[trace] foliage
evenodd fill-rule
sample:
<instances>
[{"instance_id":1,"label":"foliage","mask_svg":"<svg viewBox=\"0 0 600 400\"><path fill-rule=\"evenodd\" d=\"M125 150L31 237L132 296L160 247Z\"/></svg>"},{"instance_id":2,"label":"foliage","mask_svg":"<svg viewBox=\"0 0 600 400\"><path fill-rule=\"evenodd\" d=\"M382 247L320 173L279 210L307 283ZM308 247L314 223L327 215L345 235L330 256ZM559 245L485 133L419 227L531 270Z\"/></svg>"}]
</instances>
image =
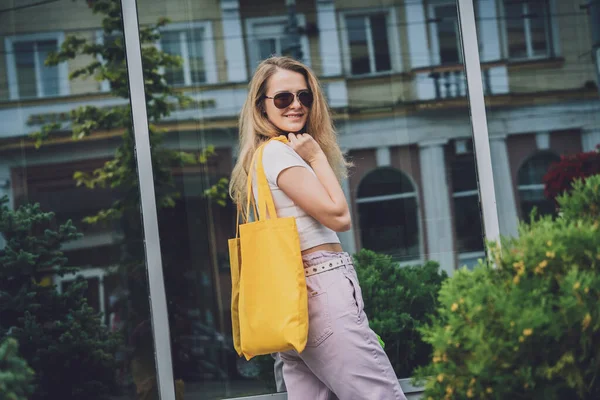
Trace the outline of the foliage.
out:
<instances>
[{"instance_id":1,"label":"foliage","mask_svg":"<svg viewBox=\"0 0 600 400\"><path fill-rule=\"evenodd\" d=\"M595 151L579 153L572 155L561 156L560 162L553 164L544 177L545 190L545 194L549 199L553 199L565 192L571 191L573 182L579 179L583 179L592 175L600 174L600 145Z\"/></svg>"},{"instance_id":2,"label":"foliage","mask_svg":"<svg viewBox=\"0 0 600 400\"><path fill-rule=\"evenodd\" d=\"M0 398L7 400L27 400L29 395L33 394L33 388L32 381L35 373L29 367L26 361L21 358L18 354L18 344L16 340L12 338L8 338L0 343Z\"/></svg>"},{"instance_id":3,"label":"foliage","mask_svg":"<svg viewBox=\"0 0 600 400\"><path fill-rule=\"evenodd\" d=\"M0 337L10 336L18 340L22 356L36 373L35 382L36 388L31 400L54 398L77 399L104 399L114 387L116 366L114 356L117 344L117 338L110 334L101 321L101 316L88 305L85 297L86 283L82 281L71 285L60 294L53 284L45 283L44 278L53 275L61 276L78 271L68 266L60 246L81 237L70 221L57 227L54 214L42 211L39 205L24 205L15 210L9 210L6 196L0 202L0 231L6 242L5 246L0 252Z\"/></svg>"},{"instance_id":4,"label":"foliage","mask_svg":"<svg viewBox=\"0 0 600 400\"><path fill-rule=\"evenodd\" d=\"M572 193L564 193L556 198L562 215L566 218L571 219L583 218L598 221L600 220L600 173L586 178L585 180L581 179L576 179L572 185L573 189Z\"/></svg>"},{"instance_id":5,"label":"foliage","mask_svg":"<svg viewBox=\"0 0 600 400\"><path fill-rule=\"evenodd\" d=\"M428 262L424 265L400 267L389 256L366 250L362 250L354 256L356 269L365 302L365 310L370 319L370 326L385 341L385 349L398 377L410 377L415 367L428 363L431 352L431 346L423 341L417 331L428 319L430 315L435 315L437 304L437 295L442 283L448 277L444 271L439 272L438 263Z\"/></svg>"},{"instance_id":6,"label":"foliage","mask_svg":"<svg viewBox=\"0 0 600 400\"><path fill-rule=\"evenodd\" d=\"M440 293L439 318L421 330L425 341L433 346L434 353L430 364L418 370L418 380L427 381L425 397L436 399L577 399L600 399L600 309L598 305L600 294L600 246L599 221L574 214L577 210L585 212L593 206L598 208L598 196L589 197L584 193L597 186L597 178L588 178L589 184L577 183L571 193L563 195L558 201L565 211L556 220L546 217L521 225L518 238L503 239L501 248L491 243L492 256L498 268L482 264L473 271L461 270L444 284Z\"/></svg>"}]
</instances>

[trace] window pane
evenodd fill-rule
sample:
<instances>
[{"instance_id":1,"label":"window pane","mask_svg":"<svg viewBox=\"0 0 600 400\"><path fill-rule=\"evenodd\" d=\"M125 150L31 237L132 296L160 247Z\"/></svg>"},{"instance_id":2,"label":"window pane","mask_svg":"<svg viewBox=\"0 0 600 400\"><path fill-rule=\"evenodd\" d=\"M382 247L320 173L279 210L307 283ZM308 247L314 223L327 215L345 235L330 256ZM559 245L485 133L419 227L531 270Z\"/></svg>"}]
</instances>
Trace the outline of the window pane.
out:
<instances>
[{"instance_id":1,"label":"window pane","mask_svg":"<svg viewBox=\"0 0 600 400\"><path fill-rule=\"evenodd\" d=\"M389 168L381 168L370 173L361 183L358 192L358 198L363 198L388 195L392 195L406 193L411 193L414 191L414 187L408 178L400 171Z\"/></svg>"},{"instance_id":2,"label":"window pane","mask_svg":"<svg viewBox=\"0 0 600 400\"><path fill-rule=\"evenodd\" d=\"M556 214L556 208L554 202L545 197L543 185L540 185L541 187L537 189L520 189L519 193L521 200L521 214L523 219L528 220L530 215L535 207L537 210L537 215L552 215Z\"/></svg>"},{"instance_id":3,"label":"window pane","mask_svg":"<svg viewBox=\"0 0 600 400\"><path fill-rule=\"evenodd\" d=\"M187 42L190 64L191 76L193 84L202 83L206 81L206 73L204 61L204 53L203 49L204 43L204 29L198 28L186 32L187 38Z\"/></svg>"},{"instance_id":4,"label":"window pane","mask_svg":"<svg viewBox=\"0 0 600 400\"><path fill-rule=\"evenodd\" d=\"M161 45L164 52L168 54L181 57L182 54L180 34L181 35L180 31L165 31L161 33ZM170 67L166 68L165 77L168 82L175 85L184 85L185 83L183 64L186 60L181 60L181 66L175 67Z\"/></svg>"},{"instance_id":5,"label":"window pane","mask_svg":"<svg viewBox=\"0 0 600 400\"><path fill-rule=\"evenodd\" d=\"M473 153L468 155L458 156L452 164L452 168L451 172L453 189L454 193L466 191L478 190L477 184L476 169Z\"/></svg>"},{"instance_id":6,"label":"window pane","mask_svg":"<svg viewBox=\"0 0 600 400\"><path fill-rule=\"evenodd\" d=\"M358 209L361 230L362 246L366 249L391 255L397 261L407 261L416 259L419 255L419 234L417 212L417 204L415 198L393 200L359 204Z\"/></svg>"},{"instance_id":7,"label":"window pane","mask_svg":"<svg viewBox=\"0 0 600 400\"><path fill-rule=\"evenodd\" d=\"M544 176L547 172L552 163L559 161L561 159L557 155L549 153L542 153L531 158L519 169L518 180L519 185L523 185L542 184Z\"/></svg>"},{"instance_id":8,"label":"window pane","mask_svg":"<svg viewBox=\"0 0 600 400\"><path fill-rule=\"evenodd\" d=\"M440 50L440 60L442 64L456 64L460 62L460 50L458 46L458 37L457 12L456 5L445 5L435 7L436 17L440 19L437 23L438 39Z\"/></svg>"},{"instance_id":9,"label":"window pane","mask_svg":"<svg viewBox=\"0 0 600 400\"><path fill-rule=\"evenodd\" d=\"M124 59L120 1L78 1L25 2L3 1L0 10L0 185L0 343L10 335L19 341L19 352L34 372L34 393L22 397L31 400L62 399L110 400L157 399L154 338L152 330L138 178L131 121L128 72ZM59 50L58 41L63 34L67 42L74 36L83 43L61 54L66 60L62 66L45 65L51 52ZM101 82L104 65L110 65L110 92L101 92ZM43 130L49 134L36 146L30 135ZM59 70L81 76L59 82ZM10 268L23 262L25 256L28 268ZM17 92L19 99L11 99L10 92ZM15 73L14 81L8 81L13 69ZM20 100L45 96L43 100ZM0 397L5 398L6 392L2 387ZM67 91L73 96L60 97Z\"/></svg>"},{"instance_id":10,"label":"window pane","mask_svg":"<svg viewBox=\"0 0 600 400\"><path fill-rule=\"evenodd\" d=\"M44 63L50 52L55 52L58 47L56 40L42 41L37 42L37 54L41 75L40 80L42 87L43 96L55 96L59 94L60 88L59 74L57 66L46 66Z\"/></svg>"},{"instance_id":11,"label":"window pane","mask_svg":"<svg viewBox=\"0 0 600 400\"><path fill-rule=\"evenodd\" d=\"M475 252L484 250L483 233L481 223L473 223L473 221L480 221L480 217L479 198L477 194L472 196L458 197L454 198L455 220L455 225L457 240L457 245L458 251L462 253L467 252Z\"/></svg>"},{"instance_id":12,"label":"window pane","mask_svg":"<svg viewBox=\"0 0 600 400\"><path fill-rule=\"evenodd\" d=\"M375 58L375 63L376 71L387 71L391 69L391 64L388 39L388 31L386 17L385 15L374 15L370 17L370 21Z\"/></svg>"},{"instance_id":13,"label":"window pane","mask_svg":"<svg viewBox=\"0 0 600 400\"><path fill-rule=\"evenodd\" d=\"M533 55L538 56L545 56L549 55L548 48L548 41L547 22L546 7L544 2L532 1L528 3L528 10L531 36Z\"/></svg>"},{"instance_id":14,"label":"window pane","mask_svg":"<svg viewBox=\"0 0 600 400\"><path fill-rule=\"evenodd\" d=\"M258 42L259 56L261 60L269 57L273 55L277 54L277 44L276 39L259 39Z\"/></svg>"},{"instance_id":15,"label":"window pane","mask_svg":"<svg viewBox=\"0 0 600 400\"><path fill-rule=\"evenodd\" d=\"M512 58L524 58L528 56L525 29L525 19L523 13L523 3L510 1L505 0L505 10L506 18L507 36L509 55Z\"/></svg>"},{"instance_id":16,"label":"window pane","mask_svg":"<svg viewBox=\"0 0 600 400\"><path fill-rule=\"evenodd\" d=\"M35 66L35 42L15 42L13 48L16 64L16 70L19 94L20 98L37 97L37 90Z\"/></svg>"},{"instance_id":17,"label":"window pane","mask_svg":"<svg viewBox=\"0 0 600 400\"><path fill-rule=\"evenodd\" d=\"M351 69L352 74L362 74L371 72L370 62L366 31L366 21L364 16L352 16L346 18L350 49Z\"/></svg>"}]
</instances>

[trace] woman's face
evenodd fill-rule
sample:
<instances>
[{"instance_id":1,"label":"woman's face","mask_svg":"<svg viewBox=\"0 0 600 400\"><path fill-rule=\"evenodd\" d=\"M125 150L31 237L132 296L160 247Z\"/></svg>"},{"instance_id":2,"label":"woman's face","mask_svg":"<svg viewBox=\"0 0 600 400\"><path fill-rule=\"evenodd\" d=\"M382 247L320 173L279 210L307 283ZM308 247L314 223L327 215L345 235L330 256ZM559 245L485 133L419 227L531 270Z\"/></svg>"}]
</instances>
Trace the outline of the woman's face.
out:
<instances>
[{"instance_id":1,"label":"woman's face","mask_svg":"<svg viewBox=\"0 0 600 400\"><path fill-rule=\"evenodd\" d=\"M310 109L301 103L296 95L299 91L308 90L308 85L304 76L300 73L288 70L280 69L268 79L266 87L266 96L270 98L264 98L264 109L270 122L285 133L294 133L302 131L306 123ZM276 108L274 97L281 92L289 92L295 95L292 102L289 106L282 109Z\"/></svg>"}]
</instances>

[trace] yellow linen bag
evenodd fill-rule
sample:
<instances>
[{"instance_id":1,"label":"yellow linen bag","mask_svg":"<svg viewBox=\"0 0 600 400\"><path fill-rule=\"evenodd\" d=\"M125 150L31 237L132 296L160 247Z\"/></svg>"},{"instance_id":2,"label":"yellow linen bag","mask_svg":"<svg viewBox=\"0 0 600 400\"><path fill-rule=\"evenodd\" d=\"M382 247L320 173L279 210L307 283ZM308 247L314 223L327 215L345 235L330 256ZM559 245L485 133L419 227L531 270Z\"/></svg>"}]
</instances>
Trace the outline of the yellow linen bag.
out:
<instances>
[{"instance_id":1,"label":"yellow linen bag","mask_svg":"<svg viewBox=\"0 0 600 400\"><path fill-rule=\"evenodd\" d=\"M308 308L306 282L295 217L278 218L273 200L264 170L262 160L264 149L263 144L257 150L253 159L248 179L247 216L252 202L252 167L256 164L258 221L247 222L239 226L239 251L237 259L241 266L239 276L239 297L236 311L232 292L232 320L237 311L239 326L241 352L248 360L255 356L290 350L303 351L306 345L308 333ZM230 254L237 251L236 241L230 241ZM288 141L283 136L270 140ZM232 284L235 269L232 263Z\"/></svg>"},{"instance_id":2,"label":"yellow linen bag","mask_svg":"<svg viewBox=\"0 0 600 400\"><path fill-rule=\"evenodd\" d=\"M241 260L239 232L240 208L238 204L236 223L236 237L228 240L231 274L232 291L231 292L231 309L232 333L234 348L238 355L242 355L240 336L239 317L239 310L238 306L239 302L239 280L240 276Z\"/></svg>"}]
</instances>

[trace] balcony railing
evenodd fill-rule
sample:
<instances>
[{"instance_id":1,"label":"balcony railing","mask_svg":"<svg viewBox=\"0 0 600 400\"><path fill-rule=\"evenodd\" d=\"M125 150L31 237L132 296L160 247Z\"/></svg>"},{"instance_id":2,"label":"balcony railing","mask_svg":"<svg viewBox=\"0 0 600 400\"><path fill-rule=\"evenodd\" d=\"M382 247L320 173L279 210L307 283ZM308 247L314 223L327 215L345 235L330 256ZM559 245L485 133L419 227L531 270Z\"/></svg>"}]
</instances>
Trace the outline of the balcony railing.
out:
<instances>
[{"instance_id":1,"label":"balcony railing","mask_svg":"<svg viewBox=\"0 0 600 400\"><path fill-rule=\"evenodd\" d=\"M453 99L466 97L467 93L467 87L466 76L463 65L453 65L451 66L438 66L416 71L417 79L425 83L418 91L417 97L421 100L430 100ZM508 89L507 85L502 84L503 73L502 69L507 67L500 65L482 65L482 82L485 95L507 93Z\"/></svg>"}]
</instances>

